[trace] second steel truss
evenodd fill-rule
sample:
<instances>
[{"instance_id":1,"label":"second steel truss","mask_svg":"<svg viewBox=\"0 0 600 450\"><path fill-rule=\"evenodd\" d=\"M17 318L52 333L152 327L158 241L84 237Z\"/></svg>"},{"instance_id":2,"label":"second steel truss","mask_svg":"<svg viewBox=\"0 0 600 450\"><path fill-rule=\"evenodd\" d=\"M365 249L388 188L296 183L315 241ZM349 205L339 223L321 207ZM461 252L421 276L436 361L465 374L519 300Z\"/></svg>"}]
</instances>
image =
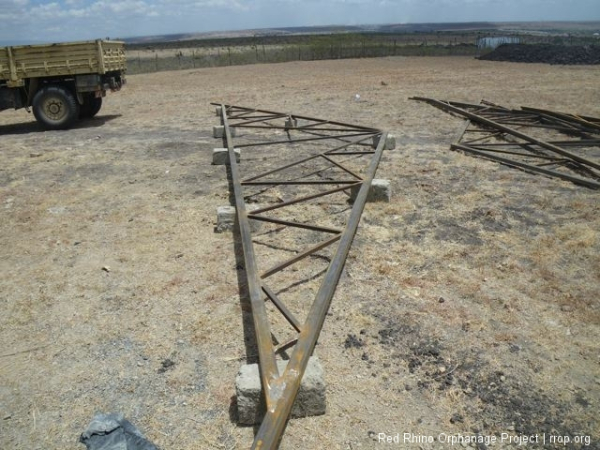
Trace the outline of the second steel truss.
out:
<instances>
[{"instance_id":1,"label":"second steel truss","mask_svg":"<svg viewBox=\"0 0 600 450\"><path fill-rule=\"evenodd\" d=\"M366 203L371 183L381 160L387 137L382 130L339 122L237 106L215 104L224 130L224 142L228 154L249 296L258 351L260 374L266 402L266 414L253 443L252 449L277 449L283 434L304 373L322 328ZM318 279L322 280L309 299L306 295L289 302L283 298L290 290L312 278ZM287 324L288 337L275 336L273 312ZM286 368L280 373L276 360L283 352L289 359ZM292 281L294 272L304 261L305 277ZM288 257L278 259L267 253L274 249L288 252ZM282 237L290 230L297 233L294 239L287 240ZM283 277L285 286L275 287L277 275ZM259 260L257 247L267 254L262 264ZM235 162L238 149L242 151L242 164ZM257 222L269 227L255 233ZM327 266L320 273L316 268L317 261Z\"/></svg>"},{"instance_id":2,"label":"second steel truss","mask_svg":"<svg viewBox=\"0 0 600 450\"><path fill-rule=\"evenodd\" d=\"M465 125L456 141L451 144L451 149L457 150L532 172L563 179L594 189L600 189L600 119L596 118L527 107L523 107L519 110L506 108L483 100L480 105L457 102L436 100L431 98L415 97L414 100L426 102L446 112L466 119Z\"/></svg>"}]
</instances>

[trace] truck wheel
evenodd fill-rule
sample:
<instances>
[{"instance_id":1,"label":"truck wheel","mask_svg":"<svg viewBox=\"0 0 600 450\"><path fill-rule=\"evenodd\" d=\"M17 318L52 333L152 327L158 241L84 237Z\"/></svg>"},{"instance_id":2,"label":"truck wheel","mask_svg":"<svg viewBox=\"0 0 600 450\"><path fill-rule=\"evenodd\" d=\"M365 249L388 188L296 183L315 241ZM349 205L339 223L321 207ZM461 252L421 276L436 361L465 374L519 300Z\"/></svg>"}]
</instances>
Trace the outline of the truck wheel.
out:
<instances>
[{"instance_id":1,"label":"truck wheel","mask_svg":"<svg viewBox=\"0 0 600 450\"><path fill-rule=\"evenodd\" d=\"M79 117L82 118L92 118L98 113L101 108L102 104L102 97L95 97L94 93L90 93L85 95L83 99L83 103L80 108Z\"/></svg>"},{"instance_id":2,"label":"truck wheel","mask_svg":"<svg viewBox=\"0 0 600 450\"><path fill-rule=\"evenodd\" d=\"M79 105L76 99L69 90L61 86L45 86L38 91L35 95L32 103L34 116L39 123L46 129L65 129L71 126L79 116Z\"/></svg>"}]
</instances>

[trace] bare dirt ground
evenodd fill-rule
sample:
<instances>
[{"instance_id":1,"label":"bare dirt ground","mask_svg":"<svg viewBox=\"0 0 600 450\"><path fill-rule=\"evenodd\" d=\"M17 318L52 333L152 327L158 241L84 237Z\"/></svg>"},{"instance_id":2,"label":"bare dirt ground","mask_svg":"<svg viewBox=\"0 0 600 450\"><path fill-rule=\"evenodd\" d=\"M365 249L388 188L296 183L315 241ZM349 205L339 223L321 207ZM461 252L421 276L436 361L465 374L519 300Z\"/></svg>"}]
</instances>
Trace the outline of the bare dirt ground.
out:
<instances>
[{"instance_id":1,"label":"bare dirt ground","mask_svg":"<svg viewBox=\"0 0 600 450\"><path fill-rule=\"evenodd\" d=\"M600 116L600 70L589 66L568 67L479 61L468 58L393 58L294 63L192 70L132 76L122 92L108 96L99 115L68 131L42 132L25 111L0 113L0 449L83 449L76 440L96 412L122 412L162 449L245 449L251 445L254 429L235 424L234 378L241 364L254 357L243 333L248 306L241 302L233 233L214 234L217 206L227 204L229 197L225 168L211 165L212 128L217 122L210 100L291 112L383 128L397 135L398 149L386 152L377 176L392 180L392 202L368 204L317 348L328 386L327 415L289 421L281 449L452 448L439 434L498 436L498 441L482 448L513 448L516 443L499 442L502 435L584 436L582 444L546 443L545 448L600 448L600 205L598 192L450 152L449 145L462 125L461 121L407 97L422 96L477 103L481 98L511 107L523 105ZM379 433L433 436L436 442L389 444L379 442Z\"/></svg>"}]
</instances>

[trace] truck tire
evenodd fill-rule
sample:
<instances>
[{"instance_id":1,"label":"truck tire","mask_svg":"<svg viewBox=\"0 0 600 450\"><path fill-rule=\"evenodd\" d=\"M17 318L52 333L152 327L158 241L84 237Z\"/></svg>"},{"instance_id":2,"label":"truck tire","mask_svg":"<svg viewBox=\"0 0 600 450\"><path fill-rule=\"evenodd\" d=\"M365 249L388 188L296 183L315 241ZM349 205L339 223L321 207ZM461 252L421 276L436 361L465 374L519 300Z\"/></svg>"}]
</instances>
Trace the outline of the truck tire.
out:
<instances>
[{"instance_id":1,"label":"truck tire","mask_svg":"<svg viewBox=\"0 0 600 450\"><path fill-rule=\"evenodd\" d=\"M79 105L74 95L65 87L54 85L49 85L41 88L35 95L32 103L34 115L36 119L44 128L52 130L65 129L71 126L79 118Z\"/></svg>"},{"instance_id":2,"label":"truck tire","mask_svg":"<svg viewBox=\"0 0 600 450\"><path fill-rule=\"evenodd\" d=\"M101 108L102 104L102 97L95 97L95 93L89 93L84 95L83 99L83 103L80 107L79 118L92 118L98 113Z\"/></svg>"}]
</instances>

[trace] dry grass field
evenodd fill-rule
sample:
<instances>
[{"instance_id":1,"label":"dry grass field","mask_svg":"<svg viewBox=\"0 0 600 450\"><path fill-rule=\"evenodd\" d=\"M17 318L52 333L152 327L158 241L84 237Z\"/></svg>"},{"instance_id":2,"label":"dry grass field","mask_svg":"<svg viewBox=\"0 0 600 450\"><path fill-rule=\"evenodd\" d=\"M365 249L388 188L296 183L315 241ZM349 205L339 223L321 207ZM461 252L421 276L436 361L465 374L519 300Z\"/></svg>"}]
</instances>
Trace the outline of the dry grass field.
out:
<instances>
[{"instance_id":1,"label":"dry grass field","mask_svg":"<svg viewBox=\"0 0 600 450\"><path fill-rule=\"evenodd\" d=\"M78 437L96 412L121 412L163 450L249 449L255 429L235 424L234 380L240 365L253 358L251 341L246 346L244 328L248 307L240 298L234 233L215 233L216 208L229 202L225 168L211 165L212 126L218 124L211 101L303 114L381 128L397 135L397 149L385 153L377 176L392 181L391 203L368 203L316 351L325 369L328 412L323 416L289 421L281 449L439 449L463 447L438 441L439 434L525 435L584 436L583 444L546 443L545 448L600 448L600 193L562 181L534 175L448 151L462 121L408 97L421 96L477 103L481 98L514 108L523 105L600 116L600 70L589 66L572 67L489 62L460 57L430 58L395 57L201 69L130 76L123 91L108 96L98 116L67 131L41 132L29 113L4 111L0 118L0 449L78 449ZM403 433L436 437L435 443L385 444L377 435ZM506 441L476 448L516 448Z\"/></svg>"}]
</instances>

